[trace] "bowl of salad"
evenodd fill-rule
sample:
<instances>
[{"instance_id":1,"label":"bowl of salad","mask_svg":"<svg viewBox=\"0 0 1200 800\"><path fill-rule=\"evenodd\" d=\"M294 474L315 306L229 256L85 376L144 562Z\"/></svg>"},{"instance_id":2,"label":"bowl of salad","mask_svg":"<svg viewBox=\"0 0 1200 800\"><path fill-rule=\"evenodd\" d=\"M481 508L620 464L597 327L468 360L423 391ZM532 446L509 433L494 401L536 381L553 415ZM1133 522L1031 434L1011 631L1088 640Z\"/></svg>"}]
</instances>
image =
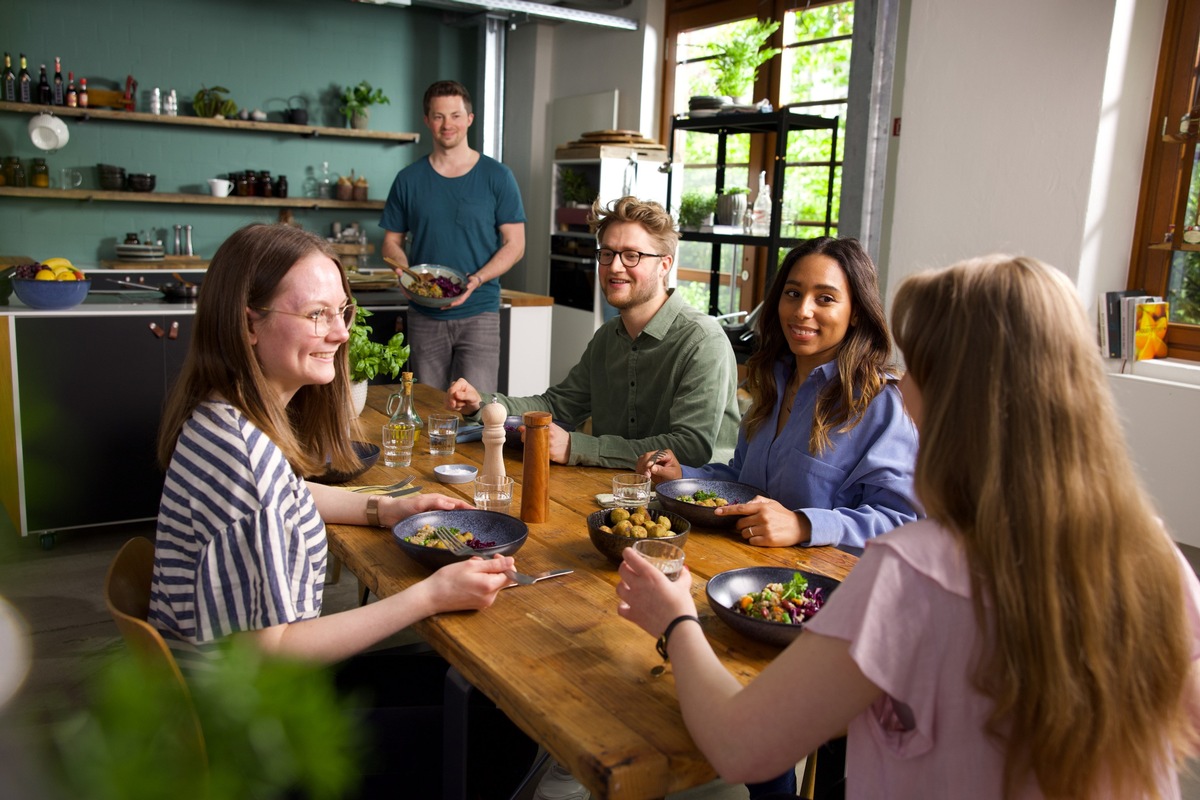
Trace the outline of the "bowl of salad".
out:
<instances>
[{"instance_id":1,"label":"bowl of salad","mask_svg":"<svg viewBox=\"0 0 1200 800\"><path fill-rule=\"evenodd\" d=\"M738 515L719 516L714 513L715 508L729 504L745 503L765 493L751 485L730 481L685 478L658 484L655 488L658 504L665 510L683 517L696 526L711 528L731 528L737 523Z\"/></svg>"},{"instance_id":2,"label":"bowl of salad","mask_svg":"<svg viewBox=\"0 0 1200 800\"><path fill-rule=\"evenodd\" d=\"M400 273L399 282L402 289L412 302L427 307L439 308L447 306L466 290L467 278L462 272L450 267L432 264L420 264L410 268L419 275L428 276L428 280L418 280L405 272Z\"/></svg>"},{"instance_id":3,"label":"bowl of salad","mask_svg":"<svg viewBox=\"0 0 1200 800\"><path fill-rule=\"evenodd\" d=\"M432 570L476 555L486 558L492 555L509 555L516 552L525 542L528 535L528 526L519 519L502 513L475 509L455 509L423 512L406 518L393 527L393 534L399 546L412 559ZM470 555L458 556L445 547L432 532L438 527L447 527L473 551Z\"/></svg>"},{"instance_id":4,"label":"bowl of salad","mask_svg":"<svg viewBox=\"0 0 1200 800\"><path fill-rule=\"evenodd\" d=\"M799 635L808 619L817 613L840 583L834 579L797 569L778 567L749 567L726 571L713 576L707 584L706 593L709 604L718 617L735 630L750 638L784 648Z\"/></svg>"}]
</instances>

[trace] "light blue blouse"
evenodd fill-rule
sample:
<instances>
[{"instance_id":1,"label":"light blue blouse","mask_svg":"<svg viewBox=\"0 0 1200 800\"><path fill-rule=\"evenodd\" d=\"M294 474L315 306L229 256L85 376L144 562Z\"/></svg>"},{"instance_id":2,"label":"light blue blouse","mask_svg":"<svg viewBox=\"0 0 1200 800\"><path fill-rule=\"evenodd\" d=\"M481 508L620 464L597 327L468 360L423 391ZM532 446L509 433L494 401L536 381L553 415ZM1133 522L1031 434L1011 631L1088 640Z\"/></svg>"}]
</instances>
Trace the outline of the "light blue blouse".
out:
<instances>
[{"instance_id":1,"label":"light blue blouse","mask_svg":"<svg viewBox=\"0 0 1200 800\"><path fill-rule=\"evenodd\" d=\"M808 517L812 525L811 546L843 544L862 547L866 540L923 516L913 489L913 474L918 442L916 427L905 411L901 396L895 385L889 385L869 405L862 419L850 432L831 431L831 446L818 456L809 455L808 442L817 397L827 382L839 380L836 361L831 361L813 370L798 390L789 419L777 437L773 437L791 364L781 360L774 368L778 390L775 408L753 439L747 440L744 424L740 430L734 456L728 464L713 463L699 468L683 466L683 477L739 481L762 489L765 495Z\"/></svg>"}]
</instances>

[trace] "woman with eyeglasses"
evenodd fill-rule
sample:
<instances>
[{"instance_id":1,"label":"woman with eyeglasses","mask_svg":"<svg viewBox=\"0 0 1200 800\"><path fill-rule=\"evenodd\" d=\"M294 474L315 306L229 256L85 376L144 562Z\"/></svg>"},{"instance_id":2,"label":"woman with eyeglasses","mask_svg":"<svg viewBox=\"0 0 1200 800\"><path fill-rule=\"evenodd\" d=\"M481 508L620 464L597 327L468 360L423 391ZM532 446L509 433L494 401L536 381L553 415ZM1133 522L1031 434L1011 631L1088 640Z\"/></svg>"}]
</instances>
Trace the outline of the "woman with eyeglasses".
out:
<instances>
[{"instance_id":1,"label":"woman with eyeglasses","mask_svg":"<svg viewBox=\"0 0 1200 800\"><path fill-rule=\"evenodd\" d=\"M161 631L185 668L217 655L213 645L228 636L247 637L268 653L326 663L343 662L341 674L361 676L370 661L345 661L431 613L487 608L509 581L504 573L514 566L510 557L454 563L399 594L336 615L320 615L327 562L326 522L390 527L409 515L422 511L469 507L464 501L434 494L395 498L365 495L304 480L328 469L347 471L359 464L348 435L352 427L346 346L355 311L346 275L326 241L291 226L254 224L236 231L216 252L207 270L187 359L171 395L161 425L158 456L167 471L159 512L149 621ZM434 706L440 702L444 666L426 656L412 669L433 677ZM390 681L403 680L403 668L393 663L380 671ZM428 730L408 732L414 744L429 738Z\"/></svg>"},{"instance_id":2,"label":"woman with eyeglasses","mask_svg":"<svg viewBox=\"0 0 1200 800\"><path fill-rule=\"evenodd\" d=\"M889 373L891 346L873 262L856 240L815 237L787 254L765 299L756 330L760 346L748 361L746 387L753 401L740 429L734 456L728 463L683 466L673 452L646 452L639 460L635 470L648 474L655 484L684 477L737 481L763 489L765 496L717 509L716 514L738 514L737 529L748 543L755 546L838 545L861 548L866 540L919 517L911 480L918 437Z\"/></svg>"},{"instance_id":3,"label":"woman with eyeglasses","mask_svg":"<svg viewBox=\"0 0 1200 800\"><path fill-rule=\"evenodd\" d=\"M1062 273L1030 257L992 256L913 276L901 283L894 302L892 327L908 368L899 389L922 435L914 478L928 517L870 541L860 562L793 643L747 686L723 669L698 624L676 624L666 644L685 723L699 748L726 780L756 780L789 767L821 742L848 729L846 798L859 798L1073 798L1180 798L1178 771L1200 746L1200 583L1164 527L1130 459L1095 338L1074 287ZM657 637L677 618L696 619L688 572L673 583L630 548L620 569L619 613Z\"/></svg>"}]
</instances>

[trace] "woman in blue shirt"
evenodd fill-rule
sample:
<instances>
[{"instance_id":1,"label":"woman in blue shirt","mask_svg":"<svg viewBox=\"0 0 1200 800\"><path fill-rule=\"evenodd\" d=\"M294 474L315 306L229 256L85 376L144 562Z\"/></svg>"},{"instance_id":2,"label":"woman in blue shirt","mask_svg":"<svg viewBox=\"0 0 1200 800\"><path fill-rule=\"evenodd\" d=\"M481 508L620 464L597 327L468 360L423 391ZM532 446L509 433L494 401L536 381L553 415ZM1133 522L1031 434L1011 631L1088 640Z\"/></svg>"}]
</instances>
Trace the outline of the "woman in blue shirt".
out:
<instances>
[{"instance_id":1,"label":"woman in blue shirt","mask_svg":"<svg viewBox=\"0 0 1200 800\"><path fill-rule=\"evenodd\" d=\"M765 300L757 326L758 348L748 361L746 386L752 400L731 462L694 467L682 466L669 450L653 465L654 452L643 455L636 468L657 483L684 477L737 481L761 488L764 494L747 503L727 505L716 513L741 515L736 527L747 542L755 546L822 545L862 546L866 540L919 517L912 479L918 436L887 370L891 347L874 265L857 240L820 237L805 242L788 253Z\"/></svg>"}]
</instances>

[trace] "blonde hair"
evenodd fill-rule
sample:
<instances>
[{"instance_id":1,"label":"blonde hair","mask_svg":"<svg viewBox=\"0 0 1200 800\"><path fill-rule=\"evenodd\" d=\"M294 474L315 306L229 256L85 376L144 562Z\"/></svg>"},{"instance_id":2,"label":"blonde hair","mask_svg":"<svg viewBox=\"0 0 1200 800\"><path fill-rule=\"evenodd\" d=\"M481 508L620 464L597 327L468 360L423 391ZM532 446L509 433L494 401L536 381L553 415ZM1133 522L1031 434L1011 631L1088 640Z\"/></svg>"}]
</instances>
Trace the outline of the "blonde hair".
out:
<instances>
[{"instance_id":1,"label":"blonde hair","mask_svg":"<svg viewBox=\"0 0 1200 800\"><path fill-rule=\"evenodd\" d=\"M158 459L164 468L168 467L182 428L199 404L217 396L237 408L281 449L291 465L300 475L320 475L328 467L347 472L360 463L351 442L355 425L350 409L348 357L345 344L339 346L334 380L330 384L302 386L285 408L267 382L251 342L248 309L268 307L288 271L305 256L319 252L338 265L347 298L350 294L349 283L335 254L323 238L287 225L252 224L235 232L218 248L205 274L187 358L168 400L159 432Z\"/></svg>"},{"instance_id":2,"label":"blonde hair","mask_svg":"<svg viewBox=\"0 0 1200 800\"><path fill-rule=\"evenodd\" d=\"M662 205L654 201L644 201L632 196L625 196L610 202L606 208L598 197L593 203L589 217L589 230L596 236L598 245L602 240L605 232L612 224L626 222L639 224L649 234L659 252L674 257L679 239L679 233L675 228L673 219Z\"/></svg>"},{"instance_id":3,"label":"blonde hair","mask_svg":"<svg viewBox=\"0 0 1200 800\"><path fill-rule=\"evenodd\" d=\"M1191 645L1178 557L1132 467L1096 345L1073 287L1059 272L1029 257L989 256L909 278L899 288L893 310L893 332L924 403L914 484L927 513L960 536L970 568L974 608L983 641L973 681L995 703L986 729L1006 751L1005 796L1012 796L1031 770L1047 798L1085 798L1108 784L1114 797L1156 795L1156 780L1176 766L1168 760L1195 751L1198 733L1186 714Z\"/></svg>"}]
</instances>

